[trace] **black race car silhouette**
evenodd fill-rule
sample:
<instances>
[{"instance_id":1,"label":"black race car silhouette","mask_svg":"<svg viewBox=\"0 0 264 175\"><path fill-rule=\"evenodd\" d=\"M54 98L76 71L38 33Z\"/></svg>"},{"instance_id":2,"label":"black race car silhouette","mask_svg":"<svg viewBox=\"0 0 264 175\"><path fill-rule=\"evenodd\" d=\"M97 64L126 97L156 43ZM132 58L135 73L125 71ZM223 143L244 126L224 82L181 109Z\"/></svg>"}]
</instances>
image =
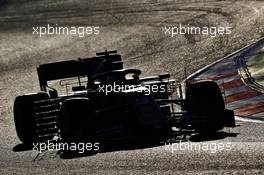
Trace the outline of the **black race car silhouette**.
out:
<instances>
[{"instance_id":1,"label":"black race car silhouette","mask_svg":"<svg viewBox=\"0 0 264 175\"><path fill-rule=\"evenodd\" d=\"M140 69L124 69L121 57L116 51L105 51L107 52L97 53L95 57L82 59L50 63L40 65L37 70L41 92L29 94L16 97L14 104L14 118L17 134L22 143L29 145L33 143L50 141L59 142L82 142L117 143L124 141L134 141L161 140L169 137L176 132L179 134L186 132L207 134L214 133L226 127L235 127L234 112L226 109L223 97L220 89L216 83L212 81L200 81L189 83L178 83L173 79L170 78L170 74L162 74L150 77L140 77ZM66 94L59 94L57 89L51 87L52 81L59 81L59 85L65 87Z\"/></svg>"}]
</instances>

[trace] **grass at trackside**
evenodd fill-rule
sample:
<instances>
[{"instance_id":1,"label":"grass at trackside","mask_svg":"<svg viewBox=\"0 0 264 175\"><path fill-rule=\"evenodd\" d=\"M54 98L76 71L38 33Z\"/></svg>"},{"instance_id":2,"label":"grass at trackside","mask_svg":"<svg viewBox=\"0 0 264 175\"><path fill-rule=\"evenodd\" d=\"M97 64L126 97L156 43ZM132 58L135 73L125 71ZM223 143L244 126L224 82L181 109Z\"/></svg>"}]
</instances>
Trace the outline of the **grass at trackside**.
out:
<instances>
[{"instance_id":1,"label":"grass at trackside","mask_svg":"<svg viewBox=\"0 0 264 175\"><path fill-rule=\"evenodd\" d=\"M264 52L262 51L263 52L249 59L247 63L249 70L253 78L255 78L256 81L261 84L264 85Z\"/></svg>"}]
</instances>

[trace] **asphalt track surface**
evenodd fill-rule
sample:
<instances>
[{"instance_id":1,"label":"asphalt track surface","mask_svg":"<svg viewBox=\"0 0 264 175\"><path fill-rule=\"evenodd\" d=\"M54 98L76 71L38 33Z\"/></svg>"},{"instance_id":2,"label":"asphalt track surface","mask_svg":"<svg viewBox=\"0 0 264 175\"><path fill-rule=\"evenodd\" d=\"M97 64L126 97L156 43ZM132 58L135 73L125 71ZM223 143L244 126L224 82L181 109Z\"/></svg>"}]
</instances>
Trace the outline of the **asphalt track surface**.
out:
<instances>
[{"instance_id":1,"label":"asphalt track surface","mask_svg":"<svg viewBox=\"0 0 264 175\"><path fill-rule=\"evenodd\" d=\"M106 49L118 49L124 57L127 67L142 67L144 75L151 75L163 72L170 72L175 78L182 80L188 75L222 57L258 39L264 34L263 23L263 2L259 1L188 1L160 1L156 0L146 1L92 1L88 2L84 1L12 1L1 1L0 20L1 24L0 51L0 95L1 99L0 110L0 174L152 174L209 174L213 173L228 174L263 174L264 160L264 125L259 122L247 122L237 121L238 127L223 132L212 138L206 138L192 137L190 143L214 145L224 145L230 149L213 151L213 150L198 151L193 149L175 150L168 150L166 146L154 146L142 149L113 151L69 160L60 159L52 152L48 152L37 157L38 153L33 151L17 152L12 151L13 147L19 144L15 131L12 113L13 101L17 95L39 90L35 68L38 64L60 60L91 56L96 52ZM103 25L101 35L82 38L63 36L56 36L40 37L32 35L32 26L44 25L48 23L57 23L61 25ZM232 34L228 36L218 36L214 38L199 35L183 36L179 35L173 38L164 35L161 28L167 25L177 25L181 23L198 26L227 25L232 26ZM186 141L179 137L177 141Z\"/></svg>"}]
</instances>

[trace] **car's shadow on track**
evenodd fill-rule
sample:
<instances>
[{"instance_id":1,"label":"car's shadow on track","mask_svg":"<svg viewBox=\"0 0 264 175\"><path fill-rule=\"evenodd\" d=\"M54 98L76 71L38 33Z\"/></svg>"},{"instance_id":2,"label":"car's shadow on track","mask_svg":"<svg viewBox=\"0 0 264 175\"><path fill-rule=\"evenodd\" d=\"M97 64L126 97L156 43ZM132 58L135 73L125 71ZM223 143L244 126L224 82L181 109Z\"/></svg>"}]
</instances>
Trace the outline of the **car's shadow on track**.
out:
<instances>
[{"instance_id":1,"label":"car's shadow on track","mask_svg":"<svg viewBox=\"0 0 264 175\"><path fill-rule=\"evenodd\" d=\"M15 145L12 150L15 152L19 152L28 151L33 149L33 145L23 144L25 143L20 143L16 145Z\"/></svg>"},{"instance_id":2,"label":"car's shadow on track","mask_svg":"<svg viewBox=\"0 0 264 175\"><path fill-rule=\"evenodd\" d=\"M181 135L179 138L179 135L174 136L170 138L167 138L161 141L162 140L156 141L157 140L145 141L147 140L141 141L128 142L120 143L112 143L102 144L100 147L100 151L87 151L80 153L77 151L58 151L56 154L62 159L72 159L86 157L95 155L99 153L103 153L119 151L124 151L142 149L152 148L162 146L169 143L169 144L183 142L191 141L192 142L200 142L207 141L220 140L229 137L235 137L239 134L237 133L233 133L221 131L220 131L213 134L201 134ZM27 151L32 150L33 147L31 145L19 144L13 148L14 153L15 152Z\"/></svg>"},{"instance_id":3,"label":"car's shadow on track","mask_svg":"<svg viewBox=\"0 0 264 175\"><path fill-rule=\"evenodd\" d=\"M153 141L153 143L131 144L133 143L125 144L118 144L104 145L100 147L100 151L89 151L82 153L75 152L69 151L59 151L58 153L61 159L69 159L80 158L90 156L92 156L96 154L113 152L118 151L125 151L142 149L151 148L161 146L161 143L159 142L154 143Z\"/></svg>"},{"instance_id":4,"label":"car's shadow on track","mask_svg":"<svg viewBox=\"0 0 264 175\"><path fill-rule=\"evenodd\" d=\"M222 131L217 132L212 134L198 134L192 135L189 139L189 141L195 142L210 141L223 139L227 137L235 137L239 134L237 133L229 133Z\"/></svg>"}]
</instances>

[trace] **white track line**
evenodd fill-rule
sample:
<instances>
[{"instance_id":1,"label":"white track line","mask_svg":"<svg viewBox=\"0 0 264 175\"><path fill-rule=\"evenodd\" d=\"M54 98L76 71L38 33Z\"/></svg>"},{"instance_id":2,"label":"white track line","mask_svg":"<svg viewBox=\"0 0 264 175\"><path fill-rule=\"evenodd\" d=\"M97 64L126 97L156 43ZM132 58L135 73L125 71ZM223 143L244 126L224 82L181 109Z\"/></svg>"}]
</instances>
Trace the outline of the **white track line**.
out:
<instances>
[{"instance_id":1,"label":"white track line","mask_svg":"<svg viewBox=\"0 0 264 175\"><path fill-rule=\"evenodd\" d=\"M257 123L264 124L264 121L259 120L255 119L244 118L242 117L235 116L235 120L239 121L248 122Z\"/></svg>"}]
</instances>

